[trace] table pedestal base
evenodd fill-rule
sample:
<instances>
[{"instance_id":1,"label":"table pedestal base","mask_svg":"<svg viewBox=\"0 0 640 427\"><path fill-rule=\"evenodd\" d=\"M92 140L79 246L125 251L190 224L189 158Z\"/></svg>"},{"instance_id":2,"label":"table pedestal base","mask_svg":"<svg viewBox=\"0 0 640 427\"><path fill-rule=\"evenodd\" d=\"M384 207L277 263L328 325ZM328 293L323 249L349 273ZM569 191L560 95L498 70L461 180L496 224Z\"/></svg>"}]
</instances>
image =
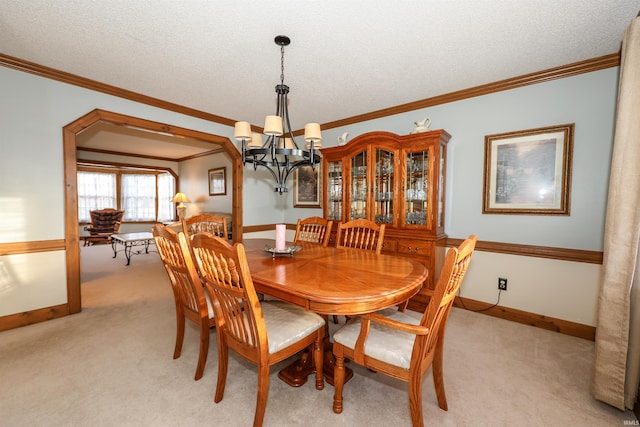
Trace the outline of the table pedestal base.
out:
<instances>
[{"instance_id":1,"label":"table pedestal base","mask_svg":"<svg viewBox=\"0 0 640 427\"><path fill-rule=\"evenodd\" d=\"M303 353L299 359L290 365L284 368L278 373L278 377L287 384L293 387L299 387L306 383L309 375L315 373L315 367L313 361L313 352L307 349ZM323 372L325 381L333 386L334 384L334 377L335 359L332 352L332 344L326 339L323 366ZM353 375L353 371L349 368L345 366L345 383L349 381Z\"/></svg>"}]
</instances>

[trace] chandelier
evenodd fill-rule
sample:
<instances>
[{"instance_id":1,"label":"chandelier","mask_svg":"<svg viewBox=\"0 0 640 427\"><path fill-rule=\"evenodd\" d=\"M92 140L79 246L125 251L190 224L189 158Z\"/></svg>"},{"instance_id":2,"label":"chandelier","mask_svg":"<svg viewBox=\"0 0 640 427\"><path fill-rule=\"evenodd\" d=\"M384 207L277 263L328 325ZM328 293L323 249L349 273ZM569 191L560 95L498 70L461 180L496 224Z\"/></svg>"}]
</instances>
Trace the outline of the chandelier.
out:
<instances>
[{"instance_id":1,"label":"chandelier","mask_svg":"<svg viewBox=\"0 0 640 427\"><path fill-rule=\"evenodd\" d=\"M295 140L289 118L287 98L289 87L284 84L284 48L290 44L290 39L286 36L280 35L275 37L275 43L280 46L281 54L281 67L280 84L276 85L277 103L276 115L270 115L266 116L263 133L268 136L264 142L261 134L252 132L250 122L235 122L234 138L242 143L242 158L243 164L252 163L255 171L260 166L265 167L272 175L275 181L274 191L280 194L287 192L286 181L290 174L297 168L310 165L313 169L321 159L318 150L322 145L322 138L319 123L309 123L305 125L304 139L306 146L301 145Z\"/></svg>"}]
</instances>

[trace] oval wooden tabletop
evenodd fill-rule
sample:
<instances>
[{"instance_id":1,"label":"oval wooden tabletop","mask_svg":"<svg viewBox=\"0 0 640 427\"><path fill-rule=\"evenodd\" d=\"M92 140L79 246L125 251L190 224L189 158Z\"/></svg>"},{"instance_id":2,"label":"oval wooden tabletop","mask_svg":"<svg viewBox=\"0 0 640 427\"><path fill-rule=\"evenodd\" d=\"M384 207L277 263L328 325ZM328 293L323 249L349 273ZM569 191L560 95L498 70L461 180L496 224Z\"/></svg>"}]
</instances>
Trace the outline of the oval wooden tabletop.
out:
<instances>
[{"instance_id":1,"label":"oval wooden tabletop","mask_svg":"<svg viewBox=\"0 0 640 427\"><path fill-rule=\"evenodd\" d=\"M292 255L273 255L265 250L265 246L274 246L274 239L244 239L244 245L252 277L257 291L293 303L320 314L340 314L353 315L366 313L396 305L415 295L420 290L428 272L423 264L411 259L388 255L379 255L366 251L339 248L303 243L301 250Z\"/></svg>"}]
</instances>

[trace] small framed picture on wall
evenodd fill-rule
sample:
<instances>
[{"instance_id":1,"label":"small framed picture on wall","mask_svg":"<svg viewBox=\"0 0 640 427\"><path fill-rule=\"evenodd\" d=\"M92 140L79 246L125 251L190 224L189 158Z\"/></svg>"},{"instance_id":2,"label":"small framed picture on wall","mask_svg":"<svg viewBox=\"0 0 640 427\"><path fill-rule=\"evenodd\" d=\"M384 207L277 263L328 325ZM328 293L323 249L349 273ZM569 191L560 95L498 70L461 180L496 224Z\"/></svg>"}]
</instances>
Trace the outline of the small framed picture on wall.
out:
<instances>
[{"instance_id":1,"label":"small framed picture on wall","mask_svg":"<svg viewBox=\"0 0 640 427\"><path fill-rule=\"evenodd\" d=\"M226 195L226 167L219 168L211 169L208 171L209 193L210 196L222 195Z\"/></svg>"},{"instance_id":2,"label":"small framed picture on wall","mask_svg":"<svg viewBox=\"0 0 640 427\"><path fill-rule=\"evenodd\" d=\"M314 169L310 166L304 166L296 168L294 172L294 208L321 208L321 193L322 189L321 182L321 164L317 164Z\"/></svg>"}]
</instances>

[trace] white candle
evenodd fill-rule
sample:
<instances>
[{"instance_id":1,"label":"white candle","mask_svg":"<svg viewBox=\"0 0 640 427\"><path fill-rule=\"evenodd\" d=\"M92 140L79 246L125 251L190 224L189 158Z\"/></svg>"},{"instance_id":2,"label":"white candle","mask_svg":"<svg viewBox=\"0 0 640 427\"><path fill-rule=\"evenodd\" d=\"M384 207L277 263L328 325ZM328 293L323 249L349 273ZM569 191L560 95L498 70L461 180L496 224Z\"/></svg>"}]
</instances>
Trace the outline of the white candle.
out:
<instances>
[{"instance_id":1,"label":"white candle","mask_svg":"<svg viewBox=\"0 0 640 427\"><path fill-rule=\"evenodd\" d=\"M284 224L276 224L276 250L279 251L284 251L286 248L286 225Z\"/></svg>"}]
</instances>

